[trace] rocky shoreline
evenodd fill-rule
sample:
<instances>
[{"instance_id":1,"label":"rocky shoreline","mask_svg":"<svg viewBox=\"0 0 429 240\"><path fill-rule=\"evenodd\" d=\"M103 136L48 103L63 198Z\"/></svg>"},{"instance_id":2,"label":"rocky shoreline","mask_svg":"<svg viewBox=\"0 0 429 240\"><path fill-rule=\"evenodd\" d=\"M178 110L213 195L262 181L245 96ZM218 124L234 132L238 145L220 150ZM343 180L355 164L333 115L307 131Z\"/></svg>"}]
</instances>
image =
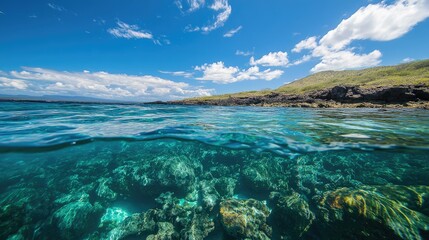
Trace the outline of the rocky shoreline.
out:
<instances>
[{"instance_id":1,"label":"rocky shoreline","mask_svg":"<svg viewBox=\"0 0 429 240\"><path fill-rule=\"evenodd\" d=\"M187 99L179 101L168 102L168 104L199 105L234 106L294 107L327 108L416 108L429 109L429 86L425 85L401 85L397 86L365 88L357 86L337 86L332 88L310 92L305 94L284 94L276 92L272 92L266 95L247 97L234 97L214 99Z\"/></svg>"}]
</instances>

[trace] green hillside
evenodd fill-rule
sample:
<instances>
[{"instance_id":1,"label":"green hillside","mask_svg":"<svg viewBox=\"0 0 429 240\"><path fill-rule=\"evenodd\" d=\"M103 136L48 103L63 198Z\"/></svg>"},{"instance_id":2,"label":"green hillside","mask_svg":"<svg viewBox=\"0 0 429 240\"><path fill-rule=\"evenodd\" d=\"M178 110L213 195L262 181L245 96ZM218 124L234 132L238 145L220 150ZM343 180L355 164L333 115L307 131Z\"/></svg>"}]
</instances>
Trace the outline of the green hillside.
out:
<instances>
[{"instance_id":1,"label":"green hillside","mask_svg":"<svg viewBox=\"0 0 429 240\"><path fill-rule=\"evenodd\" d=\"M335 87L341 85L345 85L365 87L390 86L399 85L409 85L424 84L429 85L429 60L424 60L392 66L377 67L359 70L333 71L320 72L282 86L275 90L254 91L220 95L198 98L198 100L203 100L220 99L232 97L248 97L265 95L274 92L289 94L301 94L317 90Z\"/></svg>"},{"instance_id":2,"label":"green hillside","mask_svg":"<svg viewBox=\"0 0 429 240\"><path fill-rule=\"evenodd\" d=\"M336 71L330 71L317 73L278 88L276 91L287 93L301 93L328 88L340 85L354 85L364 87L389 86L396 85L429 84L429 60L425 60L393 66L378 67L360 70Z\"/></svg>"}]
</instances>

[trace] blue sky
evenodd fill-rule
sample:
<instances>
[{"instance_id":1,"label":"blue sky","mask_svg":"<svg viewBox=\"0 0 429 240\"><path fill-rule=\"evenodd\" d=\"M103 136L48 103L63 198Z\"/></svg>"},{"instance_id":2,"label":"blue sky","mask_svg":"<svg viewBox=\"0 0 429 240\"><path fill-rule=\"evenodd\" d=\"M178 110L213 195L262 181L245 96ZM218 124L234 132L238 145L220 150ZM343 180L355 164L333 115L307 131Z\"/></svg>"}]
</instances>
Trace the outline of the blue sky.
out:
<instances>
[{"instance_id":1,"label":"blue sky","mask_svg":"<svg viewBox=\"0 0 429 240\"><path fill-rule=\"evenodd\" d=\"M429 0L370 1L366 0L345 1L341 0L313 1L255 0L185 0L60 1L1 0L0 8L0 94L53 95L86 96L110 99L145 101L162 100L274 88L316 72L330 70L356 69L381 65L391 65L409 61L429 58L429 24Z\"/></svg>"}]
</instances>

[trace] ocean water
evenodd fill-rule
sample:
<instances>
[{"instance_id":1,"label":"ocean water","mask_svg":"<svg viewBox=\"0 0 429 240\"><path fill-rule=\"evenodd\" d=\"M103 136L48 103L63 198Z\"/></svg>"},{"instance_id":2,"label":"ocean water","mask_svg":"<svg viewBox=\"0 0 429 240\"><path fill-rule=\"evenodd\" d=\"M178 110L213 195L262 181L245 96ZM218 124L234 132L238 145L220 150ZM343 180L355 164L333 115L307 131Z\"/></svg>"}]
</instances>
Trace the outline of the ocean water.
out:
<instances>
[{"instance_id":1,"label":"ocean water","mask_svg":"<svg viewBox=\"0 0 429 240\"><path fill-rule=\"evenodd\" d=\"M189 106L0 102L0 239L429 239L429 110L368 109L317 109Z\"/></svg>"}]
</instances>

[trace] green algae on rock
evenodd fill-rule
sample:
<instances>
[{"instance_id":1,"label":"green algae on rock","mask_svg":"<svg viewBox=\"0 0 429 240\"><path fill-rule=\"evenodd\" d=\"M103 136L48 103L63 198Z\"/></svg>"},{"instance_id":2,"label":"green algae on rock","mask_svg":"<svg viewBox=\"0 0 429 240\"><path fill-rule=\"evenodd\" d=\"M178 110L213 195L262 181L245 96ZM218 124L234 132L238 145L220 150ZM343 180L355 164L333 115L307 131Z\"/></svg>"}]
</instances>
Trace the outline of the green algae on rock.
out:
<instances>
[{"instance_id":1,"label":"green algae on rock","mask_svg":"<svg viewBox=\"0 0 429 240\"><path fill-rule=\"evenodd\" d=\"M423 190L424 194L427 194L429 188L426 186L413 187L393 186L363 186L357 189L349 188L341 188L334 191L330 191L326 192L320 202L320 220L325 221L336 232L343 238L354 236L359 236L363 238L396 239L396 238L421 240L420 231L429 231L429 217L419 212L408 207L417 208L423 206L422 197L419 191ZM412 199L405 196L412 194ZM358 226L355 222L359 222Z\"/></svg>"}]
</instances>

